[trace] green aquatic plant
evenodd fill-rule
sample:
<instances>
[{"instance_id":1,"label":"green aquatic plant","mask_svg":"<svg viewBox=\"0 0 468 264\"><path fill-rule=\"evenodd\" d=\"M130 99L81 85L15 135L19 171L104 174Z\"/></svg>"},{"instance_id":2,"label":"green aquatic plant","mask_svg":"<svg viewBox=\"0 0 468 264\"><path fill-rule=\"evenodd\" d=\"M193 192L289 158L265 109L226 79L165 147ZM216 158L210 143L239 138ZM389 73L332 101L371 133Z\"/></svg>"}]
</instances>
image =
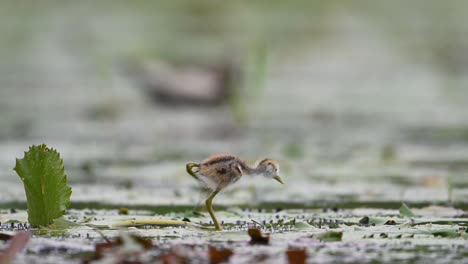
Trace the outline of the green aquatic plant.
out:
<instances>
[{"instance_id":1,"label":"green aquatic plant","mask_svg":"<svg viewBox=\"0 0 468 264\"><path fill-rule=\"evenodd\" d=\"M412 218L416 216L415 215L408 206L404 203L402 203L401 207L399 209L400 215L408 218Z\"/></svg>"},{"instance_id":2,"label":"green aquatic plant","mask_svg":"<svg viewBox=\"0 0 468 264\"><path fill-rule=\"evenodd\" d=\"M27 198L28 218L29 223L34 226L44 226L52 224L54 220L64 215L68 206L70 205L70 198L72 191L71 187L67 183L67 177L64 171L64 163L59 154L55 149L49 148L44 144L37 146L31 146L22 159L16 159L16 165L14 169L23 182Z\"/></svg>"},{"instance_id":3,"label":"green aquatic plant","mask_svg":"<svg viewBox=\"0 0 468 264\"><path fill-rule=\"evenodd\" d=\"M451 175L447 177L448 196L448 202L450 205L453 201L453 179L452 175Z\"/></svg>"}]
</instances>

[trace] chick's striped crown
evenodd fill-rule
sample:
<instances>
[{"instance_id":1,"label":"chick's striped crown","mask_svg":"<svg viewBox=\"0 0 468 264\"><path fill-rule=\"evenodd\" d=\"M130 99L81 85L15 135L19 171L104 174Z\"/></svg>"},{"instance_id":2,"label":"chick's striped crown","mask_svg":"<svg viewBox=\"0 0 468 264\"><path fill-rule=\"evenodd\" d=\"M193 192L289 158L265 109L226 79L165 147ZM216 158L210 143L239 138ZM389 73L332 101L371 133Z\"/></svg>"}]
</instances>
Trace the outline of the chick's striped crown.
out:
<instances>
[{"instance_id":1,"label":"chick's striped crown","mask_svg":"<svg viewBox=\"0 0 468 264\"><path fill-rule=\"evenodd\" d=\"M262 160L258 163L257 167L258 166L266 166L270 165L277 169L279 169L279 163L275 160L267 158Z\"/></svg>"}]
</instances>

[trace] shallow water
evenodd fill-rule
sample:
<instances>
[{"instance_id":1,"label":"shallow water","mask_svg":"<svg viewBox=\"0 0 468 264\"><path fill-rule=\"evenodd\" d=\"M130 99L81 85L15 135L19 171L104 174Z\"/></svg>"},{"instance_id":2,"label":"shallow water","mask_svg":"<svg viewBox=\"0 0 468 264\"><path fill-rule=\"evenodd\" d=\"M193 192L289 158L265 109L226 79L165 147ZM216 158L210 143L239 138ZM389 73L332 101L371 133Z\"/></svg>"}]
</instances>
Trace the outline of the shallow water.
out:
<instances>
[{"instance_id":1,"label":"shallow water","mask_svg":"<svg viewBox=\"0 0 468 264\"><path fill-rule=\"evenodd\" d=\"M21 182L12 169L16 158L20 158L30 145L44 143L59 150L64 160L70 184L73 188L71 213L82 214L86 207L112 210L123 206L157 213L178 212L199 208L205 196L185 170L185 162L199 161L214 153L234 153L252 163L265 157L279 159L285 186L263 178L243 179L217 197L213 203L226 213L236 207L268 209L284 206L289 220L295 217L294 209L319 210L325 208L347 209L346 214L357 215L355 210L382 209L369 215L394 214L402 201L417 209L431 204L450 205L465 211L448 213L442 217L466 216L468 197L468 99L464 34L467 23L462 3L446 4L450 20L439 13L440 5L436 0L423 4L425 12L420 12L420 7L396 2L385 6L311 5L294 2L291 7L233 4L223 7L200 4L189 7L181 4L141 5L72 3L63 6L50 3L38 6L0 3L0 33L7 41L0 43L0 207L25 209L25 196ZM259 43L267 47L268 62L264 89L245 87L240 105L248 117L239 123L239 114L229 106L214 108L167 107L152 103L122 70L125 61L137 59L156 60L164 56L215 57L227 49L226 41L242 56ZM453 261L468 253L458 246L466 241L462 239L411 238L406 245L407 239L362 239L372 233L392 231L393 227L388 226L355 230L347 226L339 226L345 231L344 242L315 246L310 250L311 262L363 262L384 257L387 262L398 260L423 263L432 257ZM174 236L196 240L197 235L213 241L246 240L245 226L241 231L219 235L190 230L168 229L134 230L145 236L163 237L168 233L181 232ZM315 231L299 232L293 230L272 235L276 250L284 251L288 244ZM80 238L66 238L72 245L89 250L93 241ZM36 237L33 243L58 243L55 239ZM248 262L251 255L235 255L234 262ZM276 217L268 212L256 215L259 221ZM19 263L35 256L34 251L20 257ZM245 211L242 216L228 217L232 222L236 217L249 221ZM96 214L111 221L106 210ZM2 211L2 223L11 215ZM237 245L239 253L251 250ZM449 193L449 177L453 183L453 192ZM90 231L77 230L82 236ZM63 258L50 253L51 258Z\"/></svg>"},{"instance_id":2,"label":"shallow water","mask_svg":"<svg viewBox=\"0 0 468 264\"><path fill-rule=\"evenodd\" d=\"M169 227L161 228L148 225L128 228L130 233L151 239L158 249L153 249L154 254L159 254L161 248L168 248L186 246L184 250L185 254L192 252L202 256L202 262L206 262L206 244L230 248L235 252L230 261L238 263L247 263L261 257L269 263L282 263L286 261L285 251L289 248L307 248L308 262L331 263L338 261L353 263L366 263L374 261L389 262L399 261L421 263L430 260L437 261L462 262L466 253L466 228L468 224L468 218L461 218L463 211L440 207L427 207L414 212L422 218L417 217L412 220L400 217L397 210L376 209L290 210L243 210L234 208L218 212L218 217L222 220L225 230L221 232L203 230L196 227ZM84 223L89 226L73 227L61 232L35 230L36 236L28 246L28 255L19 257L19 261L38 261L37 257L44 254L59 261L76 261L95 252L92 244L103 241L102 235L110 239L122 232L112 226L120 221L129 219L138 220L158 218L180 220L184 218L198 224L210 224L210 219L207 213L199 213L194 215L190 210L182 213L156 214L149 211L130 210L128 215L119 215L117 210L86 210L70 210L67 215L68 220ZM259 246L247 245L250 240L246 228L258 227L265 233L270 234L269 245ZM13 214L6 211L2 211L2 222L14 220L23 221L28 217L24 211L20 210ZM321 241L318 235L327 231L343 232L342 239L333 242ZM1 232L15 230L18 224L12 229L8 222L0 227ZM431 220L432 224L418 224L418 221ZM458 221L457 224L447 224L442 221ZM389 220L395 221L397 225L386 225ZM362 219L372 216L367 225Z\"/></svg>"}]
</instances>

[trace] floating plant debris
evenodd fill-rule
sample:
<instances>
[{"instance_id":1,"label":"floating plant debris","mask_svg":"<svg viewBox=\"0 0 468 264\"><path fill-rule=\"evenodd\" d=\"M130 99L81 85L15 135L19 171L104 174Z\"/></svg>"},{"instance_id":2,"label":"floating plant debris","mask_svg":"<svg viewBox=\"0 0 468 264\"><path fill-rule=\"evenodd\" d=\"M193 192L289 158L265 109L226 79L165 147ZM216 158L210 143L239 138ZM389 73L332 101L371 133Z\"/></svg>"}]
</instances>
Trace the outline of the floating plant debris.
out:
<instances>
[{"instance_id":1,"label":"floating plant debris","mask_svg":"<svg viewBox=\"0 0 468 264\"><path fill-rule=\"evenodd\" d=\"M262 235L262 233L259 229L253 228L252 228L248 230L248 235L249 235L251 239L249 243L252 245L265 245L269 244L269 241L270 237L267 233L267 235Z\"/></svg>"},{"instance_id":2,"label":"floating plant debris","mask_svg":"<svg viewBox=\"0 0 468 264\"><path fill-rule=\"evenodd\" d=\"M307 261L307 253L306 249L289 248L286 252L288 263L293 264L305 264Z\"/></svg>"},{"instance_id":3,"label":"floating plant debris","mask_svg":"<svg viewBox=\"0 0 468 264\"><path fill-rule=\"evenodd\" d=\"M233 251L231 249L225 248L218 249L218 248L211 246L210 245L208 249L209 259L211 264L217 264L221 263L228 262L232 255L233 255Z\"/></svg>"},{"instance_id":4,"label":"floating plant debris","mask_svg":"<svg viewBox=\"0 0 468 264\"><path fill-rule=\"evenodd\" d=\"M312 236L312 237L324 242L330 242L341 241L343 236L343 232L337 231L325 231L327 232L320 233Z\"/></svg>"}]
</instances>

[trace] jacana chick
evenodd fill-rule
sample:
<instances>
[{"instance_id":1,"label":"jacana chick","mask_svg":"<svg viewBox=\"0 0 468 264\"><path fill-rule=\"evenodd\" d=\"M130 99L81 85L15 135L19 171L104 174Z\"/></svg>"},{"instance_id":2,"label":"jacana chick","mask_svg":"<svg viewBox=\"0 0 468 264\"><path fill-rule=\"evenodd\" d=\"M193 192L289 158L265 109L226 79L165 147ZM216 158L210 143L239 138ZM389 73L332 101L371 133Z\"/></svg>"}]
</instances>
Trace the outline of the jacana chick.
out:
<instances>
[{"instance_id":1,"label":"jacana chick","mask_svg":"<svg viewBox=\"0 0 468 264\"><path fill-rule=\"evenodd\" d=\"M260 161L256 167L250 167L242 160L235 156L227 154L218 154L210 157L199 163L186 163L186 169L189 174L199 181L206 187L212 191L206 201L206 207L214 223L216 230L223 230L215 215L212 206L212 200L220 191L239 180L242 176L251 175L261 175L265 177L274 179L284 185L284 183L279 175L279 165L275 160L267 159Z\"/></svg>"}]
</instances>

